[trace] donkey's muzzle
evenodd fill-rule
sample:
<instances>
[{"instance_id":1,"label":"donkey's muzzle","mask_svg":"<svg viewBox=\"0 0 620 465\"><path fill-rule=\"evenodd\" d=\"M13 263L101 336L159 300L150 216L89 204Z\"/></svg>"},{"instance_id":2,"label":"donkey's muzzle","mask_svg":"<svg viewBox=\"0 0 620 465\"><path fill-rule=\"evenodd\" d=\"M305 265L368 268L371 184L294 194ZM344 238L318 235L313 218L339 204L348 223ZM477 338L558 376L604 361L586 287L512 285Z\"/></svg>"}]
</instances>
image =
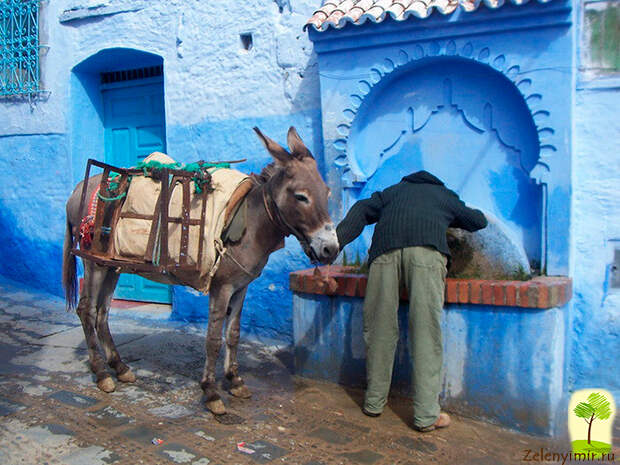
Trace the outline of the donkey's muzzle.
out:
<instances>
[{"instance_id":1,"label":"donkey's muzzle","mask_svg":"<svg viewBox=\"0 0 620 465\"><path fill-rule=\"evenodd\" d=\"M333 262L339 253L339 243L333 223L328 223L314 233L311 237L310 245L316 257L323 264L328 264Z\"/></svg>"}]
</instances>

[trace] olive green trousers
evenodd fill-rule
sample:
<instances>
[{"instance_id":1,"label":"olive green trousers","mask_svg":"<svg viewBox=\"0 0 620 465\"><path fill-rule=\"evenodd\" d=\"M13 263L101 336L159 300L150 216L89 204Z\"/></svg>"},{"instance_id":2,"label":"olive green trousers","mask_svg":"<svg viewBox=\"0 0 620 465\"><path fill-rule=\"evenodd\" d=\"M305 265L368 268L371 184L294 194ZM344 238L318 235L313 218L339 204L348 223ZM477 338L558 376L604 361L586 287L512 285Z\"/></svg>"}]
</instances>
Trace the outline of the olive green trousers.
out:
<instances>
[{"instance_id":1,"label":"olive green trousers","mask_svg":"<svg viewBox=\"0 0 620 465\"><path fill-rule=\"evenodd\" d=\"M408 335L410 356L412 363L412 385L414 424L419 427L433 425L440 413L438 397L440 391L443 348L440 322L444 299L447 258L435 249L426 247L408 247L390 251L378 257L371 263L363 310L364 323L363 332L367 353L367 385L364 408L371 413L381 413L386 404L391 382L395 353L399 336L398 312L400 289L406 287L409 298Z\"/></svg>"}]
</instances>

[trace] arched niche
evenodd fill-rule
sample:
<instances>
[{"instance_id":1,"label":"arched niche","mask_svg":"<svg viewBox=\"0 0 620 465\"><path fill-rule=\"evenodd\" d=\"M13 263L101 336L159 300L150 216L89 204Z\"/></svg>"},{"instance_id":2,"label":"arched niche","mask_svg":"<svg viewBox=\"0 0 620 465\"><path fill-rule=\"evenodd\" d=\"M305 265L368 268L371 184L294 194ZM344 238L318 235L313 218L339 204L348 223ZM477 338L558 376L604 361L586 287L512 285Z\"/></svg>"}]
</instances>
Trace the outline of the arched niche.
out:
<instances>
[{"instance_id":1,"label":"arched niche","mask_svg":"<svg viewBox=\"0 0 620 465\"><path fill-rule=\"evenodd\" d=\"M163 58L159 55L144 51L128 48L107 48L99 51L83 59L72 68L70 91L70 105L72 129L71 134L73 178L76 182L83 178L83 169L88 158L95 158L104 161L104 128L103 103L101 91L101 73L151 67L163 65Z\"/></svg>"},{"instance_id":2,"label":"arched niche","mask_svg":"<svg viewBox=\"0 0 620 465\"><path fill-rule=\"evenodd\" d=\"M483 210L496 218L515 244L523 249L531 263L540 264L542 251L543 189L535 180L532 172L539 161L540 146L537 129L527 104L516 86L505 76L491 67L465 58L441 56L421 59L404 66L385 76L372 87L361 103L351 124L346 146L347 162L355 180L343 193L346 209L355 201L399 181L405 175L423 168L439 177L466 202ZM370 234L368 230L362 238L363 248L369 246Z\"/></svg>"}]
</instances>

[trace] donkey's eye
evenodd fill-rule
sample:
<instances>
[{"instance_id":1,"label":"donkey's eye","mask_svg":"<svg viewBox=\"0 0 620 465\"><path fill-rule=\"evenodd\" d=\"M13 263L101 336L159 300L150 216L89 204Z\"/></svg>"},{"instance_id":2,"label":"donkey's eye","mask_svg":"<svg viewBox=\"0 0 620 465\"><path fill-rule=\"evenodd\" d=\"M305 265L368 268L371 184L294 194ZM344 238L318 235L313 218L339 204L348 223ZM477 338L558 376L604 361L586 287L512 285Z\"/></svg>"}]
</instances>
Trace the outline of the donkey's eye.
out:
<instances>
[{"instance_id":1,"label":"donkey's eye","mask_svg":"<svg viewBox=\"0 0 620 465\"><path fill-rule=\"evenodd\" d=\"M296 200L300 202L309 203L309 200L307 196L303 194L297 193L295 193L294 196Z\"/></svg>"}]
</instances>

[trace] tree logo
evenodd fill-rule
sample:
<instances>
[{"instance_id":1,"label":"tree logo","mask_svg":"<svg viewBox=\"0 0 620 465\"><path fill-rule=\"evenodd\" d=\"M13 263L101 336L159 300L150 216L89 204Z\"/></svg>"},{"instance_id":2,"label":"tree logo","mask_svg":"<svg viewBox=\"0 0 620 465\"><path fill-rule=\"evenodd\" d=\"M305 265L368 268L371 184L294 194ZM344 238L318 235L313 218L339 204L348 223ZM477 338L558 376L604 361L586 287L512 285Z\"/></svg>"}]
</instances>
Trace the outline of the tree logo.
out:
<instances>
[{"instance_id":1,"label":"tree logo","mask_svg":"<svg viewBox=\"0 0 620 465\"><path fill-rule=\"evenodd\" d=\"M575 392L569 405L569 427L572 439L572 448L574 453L584 453L593 458L602 458L611 451L611 429L615 413L615 408L611 394L606 391L600 390L583 390Z\"/></svg>"}]
</instances>

